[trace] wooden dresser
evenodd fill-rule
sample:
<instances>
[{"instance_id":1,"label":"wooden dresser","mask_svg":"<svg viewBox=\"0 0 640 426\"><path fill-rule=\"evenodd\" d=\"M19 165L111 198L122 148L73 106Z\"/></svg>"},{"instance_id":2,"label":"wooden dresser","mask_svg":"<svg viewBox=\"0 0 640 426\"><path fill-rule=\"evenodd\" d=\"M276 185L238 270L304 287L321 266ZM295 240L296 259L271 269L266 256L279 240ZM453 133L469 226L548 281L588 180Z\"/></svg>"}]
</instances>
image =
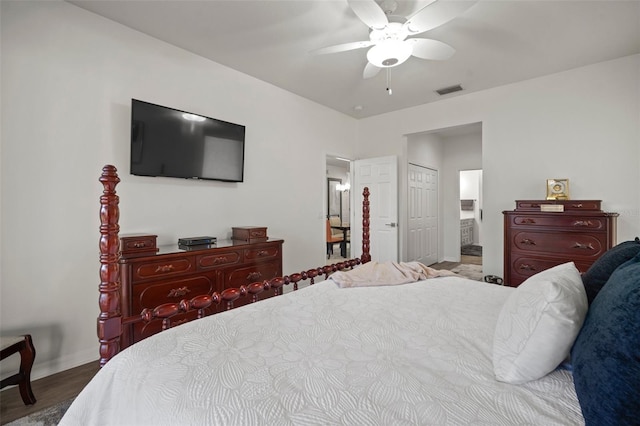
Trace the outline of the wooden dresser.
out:
<instances>
[{"instance_id":1,"label":"wooden dresser","mask_svg":"<svg viewBox=\"0 0 640 426\"><path fill-rule=\"evenodd\" d=\"M616 222L618 214L601 211L601 200L518 200L514 211L504 211L504 284L516 287L532 275L560 264L573 261L580 272L584 273L595 260L616 244ZM542 211L542 209L555 209L563 211Z\"/></svg>"},{"instance_id":2,"label":"wooden dresser","mask_svg":"<svg viewBox=\"0 0 640 426\"><path fill-rule=\"evenodd\" d=\"M140 236L121 238L122 253L120 259L120 272L122 288L120 297L123 317L139 314L144 308L154 308L164 303L176 303L194 296L219 292L232 287L236 288L253 282L266 280L282 275L282 248L283 240L272 239L256 242L234 240L220 241L211 246L195 246L184 250L176 245L155 247L155 236ZM162 321L158 320L146 324L124 325L120 344L122 349L162 330ZM171 318L171 327L196 319L196 310L183 314L179 314ZM260 299L272 296L273 290L261 293ZM138 248L126 251L125 247ZM206 316L215 312L207 310Z\"/></svg>"}]
</instances>

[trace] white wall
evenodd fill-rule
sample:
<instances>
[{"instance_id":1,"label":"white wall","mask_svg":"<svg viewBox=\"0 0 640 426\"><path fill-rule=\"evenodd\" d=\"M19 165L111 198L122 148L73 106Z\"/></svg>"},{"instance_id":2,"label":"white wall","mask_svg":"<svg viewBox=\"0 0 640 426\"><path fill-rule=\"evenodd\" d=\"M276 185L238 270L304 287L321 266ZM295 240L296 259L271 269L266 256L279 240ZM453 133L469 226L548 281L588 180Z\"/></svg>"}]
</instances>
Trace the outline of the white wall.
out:
<instances>
[{"instance_id":1,"label":"white wall","mask_svg":"<svg viewBox=\"0 0 640 426\"><path fill-rule=\"evenodd\" d=\"M121 232L157 232L159 244L175 243L179 236L201 235L228 236L232 226L266 225L270 236L284 239L284 271L291 272L309 269L311 258L324 265L324 219L325 152L338 152L353 158L357 121L268 84L142 34L64 2L56 1L1 2L2 101L1 223L1 333L32 333L37 352L35 378L97 359L98 272L99 200L103 186L97 181L103 164L115 164L123 181L119 184ZM245 182L238 184L129 176L130 98L136 98L246 125L247 129Z\"/></svg>"},{"instance_id":2,"label":"white wall","mask_svg":"<svg viewBox=\"0 0 640 426\"><path fill-rule=\"evenodd\" d=\"M397 155L406 158L406 135L469 123L482 122L482 154L484 209L484 242L483 261L486 274L503 275L503 210L513 209L515 199L541 199L545 197L546 178L570 178L572 199L602 199L604 210L618 212L618 242L640 236L640 54L556 74L480 92L454 97L437 102L360 120L359 125L357 158ZM449 187L441 180L443 191Z\"/></svg>"}]
</instances>

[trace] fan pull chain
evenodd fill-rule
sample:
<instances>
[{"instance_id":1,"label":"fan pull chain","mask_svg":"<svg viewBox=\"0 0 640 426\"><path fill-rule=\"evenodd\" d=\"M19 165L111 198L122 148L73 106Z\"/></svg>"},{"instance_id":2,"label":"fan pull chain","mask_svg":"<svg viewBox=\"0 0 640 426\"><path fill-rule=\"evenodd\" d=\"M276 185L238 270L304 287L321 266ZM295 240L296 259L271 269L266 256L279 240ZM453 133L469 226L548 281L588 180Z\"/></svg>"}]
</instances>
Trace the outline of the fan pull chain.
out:
<instances>
[{"instance_id":1,"label":"fan pull chain","mask_svg":"<svg viewBox=\"0 0 640 426\"><path fill-rule=\"evenodd\" d=\"M387 80L387 86L386 90L390 96L391 94L392 96L392 90L390 87L390 68L386 68Z\"/></svg>"}]
</instances>

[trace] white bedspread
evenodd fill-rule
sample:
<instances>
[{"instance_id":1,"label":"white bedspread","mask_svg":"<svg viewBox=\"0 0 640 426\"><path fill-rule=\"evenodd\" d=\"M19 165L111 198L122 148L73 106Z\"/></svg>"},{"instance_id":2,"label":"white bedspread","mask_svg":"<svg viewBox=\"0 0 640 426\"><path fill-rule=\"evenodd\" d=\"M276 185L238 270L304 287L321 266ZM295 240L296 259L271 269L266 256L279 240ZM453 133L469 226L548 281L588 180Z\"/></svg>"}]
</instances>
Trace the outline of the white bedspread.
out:
<instances>
[{"instance_id":1,"label":"white bedspread","mask_svg":"<svg viewBox=\"0 0 640 426\"><path fill-rule=\"evenodd\" d=\"M331 425L518 425L581 425L583 421L570 373L558 370L540 380L521 385L509 385L495 380L491 360L493 333L499 310L512 289L450 276L397 286L341 289L328 280L314 286L180 326L137 343L110 360L75 400L60 425Z\"/></svg>"}]
</instances>

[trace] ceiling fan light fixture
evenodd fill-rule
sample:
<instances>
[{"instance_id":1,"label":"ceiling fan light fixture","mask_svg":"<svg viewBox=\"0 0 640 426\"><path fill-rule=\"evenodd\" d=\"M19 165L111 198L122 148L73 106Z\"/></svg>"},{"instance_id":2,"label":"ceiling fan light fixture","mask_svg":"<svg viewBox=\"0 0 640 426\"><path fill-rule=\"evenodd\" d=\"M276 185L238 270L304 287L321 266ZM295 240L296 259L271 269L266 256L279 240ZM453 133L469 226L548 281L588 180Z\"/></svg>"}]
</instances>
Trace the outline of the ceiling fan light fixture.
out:
<instances>
[{"instance_id":1,"label":"ceiling fan light fixture","mask_svg":"<svg viewBox=\"0 0 640 426\"><path fill-rule=\"evenodd\" d=\"M399 65L407 60L411 56L413 49L410 43L406 43L399 40L387 40L380 43L370 49L367 54L368 61L374 65L381 68L387 68Z\"/></svg>"}]
</instances>

